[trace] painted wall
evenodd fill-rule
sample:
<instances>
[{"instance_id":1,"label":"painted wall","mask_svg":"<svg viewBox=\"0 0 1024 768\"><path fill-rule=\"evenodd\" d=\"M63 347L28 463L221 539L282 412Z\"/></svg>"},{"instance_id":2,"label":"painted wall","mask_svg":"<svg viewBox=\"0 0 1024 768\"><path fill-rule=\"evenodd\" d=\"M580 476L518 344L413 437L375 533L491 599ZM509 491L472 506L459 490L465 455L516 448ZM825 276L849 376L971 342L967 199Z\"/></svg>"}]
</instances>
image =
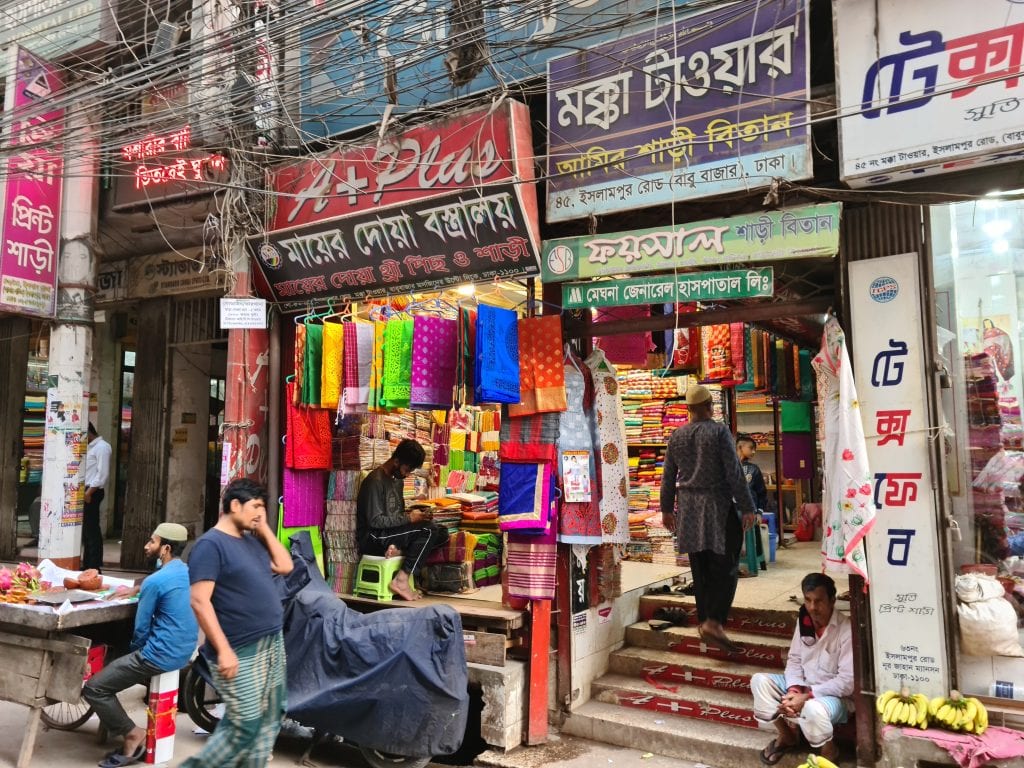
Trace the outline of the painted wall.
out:
<instances>
[{"instance_id":1,"label":"painted wall","mask_svg":"<svg viewBox=\"0 0 1024 768\"><path fill-rule=\"evenodd\" d=\"M201 534L204 509L208 423L209 413L211 349L206 346L174 348L171 353L172 387L169 428L169 454L167 484L167 519L188 526L193 536Z\"/></svg>"}]
</instances>

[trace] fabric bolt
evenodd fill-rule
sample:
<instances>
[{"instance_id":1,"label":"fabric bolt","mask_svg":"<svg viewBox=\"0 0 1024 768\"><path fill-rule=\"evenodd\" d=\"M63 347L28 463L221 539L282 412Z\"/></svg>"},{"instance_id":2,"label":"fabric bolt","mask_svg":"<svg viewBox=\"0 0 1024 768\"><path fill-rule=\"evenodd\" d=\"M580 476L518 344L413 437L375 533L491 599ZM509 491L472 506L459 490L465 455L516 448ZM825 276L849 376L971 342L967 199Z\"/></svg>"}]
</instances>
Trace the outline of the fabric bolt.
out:
<instances>
[{"instance_id":1,"label":"fabric bolt","mask_svg":"<svg viewBox=\"0 0 1024 768\"><path fill-rule=\"evenodd\" d=\"M565 543L588 544L594 545L602 543L602 535L593 440L591 434L588 412L593 406L592 375L590 369L571 357L564 367L565 392L568 405L567 410L559 414L558 441L558 458L566 451L587 451L589 458L588 464L591 483L591 502L561 502L559 540ZM588 378L590 382L590 400L588 404L586 396ZM561 472L561 460L557 466Z\"/></svg>"},{"instance_id":2,"label":"fabric bolt","mask_svg":"<svg viewBox=\"0 0 1024 768\"><path fill-rule=\"evenodd\" d=\"M368 402L368 409L375 412L382 410L381 402L383 398L383 372L384 350L384 340L387 322L379 321L374 321L372 337Z\"/></svg>"},{"instance_id":3,"label":"fabric bolt","mask_svg":"<svg viewBox=\"0 0 1024 768\"><path fill-rule=\"evenodd\" d=\"M293 373L296 386L289 401L296 405L302 405L302 398L305 362L306 328L305 324L295 323L295 331L293 365Z\"/></svg>"},{"instance_id":4,"label":"fabric bolt","mask_svg":"<svg viewBox=\"0 0 1024 768\"><path fill-rule=\"evenodd\" d=\"M285 466L294 469L330 469L332 462L332 438L330 412L319 408L305 408L294 404L296 381L286 383L286 399L288 403L286 411Z\"/></svg>"},{"instance_id":5,"label":"fabric bolt","mask_svg":"<svg viewBox=\"0 0 1024 768\"><path fill-rule=\"evenodd\" d=\"M556 585L557 551L556 537L557 525L557 514L553 506L549 516L549 525L543 534L535 535L512 532L507 533L506 568L509 595L518 598L554 600Z\"/></svg>"},{"instance_id":6,"label":"fabric bolt","mask_svg":"<svg viewBox=\"0 0 1024 768\"><path fill-rule=\"evenodd\" d=\"M549 462L553 463L557 461L557 445L559 437L560 413L546 413L516 418L509 417L503 413L500 426L500 441L499 456L501 461L524 462Z\"/></svg>"},{"instance_id":7,"label":"fabric bolt","mask_svg":"<svg viewBox=\"0 0 1024 768\"><path fill-rule=\"evenodd\" d=\"M393 318L388 321L385 331L384 356L383 391L382 405L389 410L408 407L411 393L411 371L413 324L412 318Z\"/></svg>"},{"instance_id":8,"label":"fabric bolt","mask_svg":"<svg viewBox=\"0 0 1024 768\"><path fill-rule=\"evenodd\" d=\"M646 366L648 353L653 347L651 332L643 333L617 334L595 338L595 345L603 349L609 361L617 364L639 366ZM650 317L650 307L646 305L639 306L617 307L597 310L595 325L605 322L620 322Z\"/></svg>"},{"instance_id":9,"label":"fabric bolt","mask_svg":"<svg viewBox=\"0 0 1024 768\"><path fill-rule=\"evenodd\" d=\"M320 393L321 379L323 336L323 327L320 323L305 322L306 334L304 361L302 401L306 406L319 408L321 400Z\"/></svg>"},{"instance_id":10,"label":"fabric bolt","mask_svg":"<svg viewBox=\"0 0 1024 768\"><path fill-rule=\"evenodd\" d=\"M617 376L602 350L596 348L585 361L591 372L594 384L594 405L589 418L592 443L596 452L595 461L598 461L599 506L603 543L629 543L628 504L628 461L623 410Z\"/></svg>"},{"instance_id":11,"label":"fabric bolt","mask_svg":"<svg viewBox=\"0 0 1024 768\"><path fill-rule=\"evenodd\" d=\"M551 505L553 476L550 464L527 464L503 463L499 486L499 526L502 531L516 530L522 532L543 532L548 526L547 516Z\"/></svg>"},{"instance_id":12,"label":"fabric bolt","mask_svg":"<svg viewBox=\"0 0 1024 768\"><path fill-rule=\"evenodd\" d=\"M458 321L432 316L415 316L414 321L410 403L412 407L448 410L453 404L457 359Z\"/></svg>"},{"instance_id":13,"label":"fabric bolt","mask_svg":"<svg viewBox=\"0 0 1024 768\"><path fill-rule=\"evenodd\" d=\"M518 321L514 311L482 304L478 307L474 367L475 399L477 403L490 402L511 404L520 402L520 375Z\"/></svg>"},{"instance_id":14,"label":"fabric bolt","mask_svg":"<svg viewBox=\"0 0 1024 768\"><path fill-rule=\"evenodd\" d=\"M327 473L321 470L298 470L286 468L284 472L283 489L284 505L283 524L287 527L314 526L323 524L325 513L326 489Z\"/></svg>"},{"instance_id":15,"label":"fabric bolt","mask_svg":"<svg viewBox=\"0 0 1024 768\"><path fill-rule=\"evenodd\" d=\"M324 323L323 328L323 334L321 374L320 403L321 408L334 410L338 408L341 393L344 370L343 360L344 356L344 332L342 323Z\"/></svg>"},{"instance_id":16,"label":"fabric bolt","mask_svg":"<svg viewBox=\"0 0 1024 768\"><path fill-rule=\"evenodd\" d=\"M824 467L822 552L826 569L842 573L857 572L869 584L868 564L865 554L864 538L875 524L876 510L873 499L873 486L856 387L843 331L833 316L826 321L821 347L812 364L817 375L818 401L822 410L823 456Z\"/></svg>"},{"instance_id":17,"label":"fabric bolt","mask_svg":"<svg viewBox=\"0 0 1024 768\"><path fill-rule=\"evenodd\" d=\"M567 408L567 400L564 383L561 318L558 314L521 319L518 321L520 373L520 403L509 405L509 414L514 417L544 412L560 412Z\"/></svg>"}]
</instances>

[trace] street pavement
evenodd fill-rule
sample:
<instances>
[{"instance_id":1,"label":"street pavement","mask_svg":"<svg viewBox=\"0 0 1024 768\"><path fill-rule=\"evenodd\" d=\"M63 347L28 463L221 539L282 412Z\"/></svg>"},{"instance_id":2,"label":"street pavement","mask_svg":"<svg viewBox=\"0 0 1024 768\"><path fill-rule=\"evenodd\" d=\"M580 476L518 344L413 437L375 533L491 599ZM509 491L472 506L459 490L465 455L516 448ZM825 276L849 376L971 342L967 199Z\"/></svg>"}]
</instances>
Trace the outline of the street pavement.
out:
<instances>
[{"instance_id":1,"label":"street pavement","mask_svg":"<svg viewBox=\"0 0 1024 768\"><path fill-rule=\"evenodd\" d=\"M540 768L545 765L563 768L711 768L676 759L553 734L548 744L532 747L524 747L504 753L497 749L482 753L474 764L496 768ZM68 732L40 727L30 768L89 768L96 765L116 744L100 745L97 740L98 722L95 716L76 731ZM15 768L27 720L28 708L0 701L0 768ZM312 753L308 768L369 768L356 749L346 744L334 742L320 746ZM180 712L176 718L177 732L175 738L174 759L163 765L177 766L186 758L199 752L208 736L200 732L186 714ZM296 766L310 742L305 733L286 727L276 746L271 767ZM138 686L122 693L121 698L130 716L141 725L145 720L144 687ZM431 763L431 768L446 768L439 763Z\"/></svg>"}]
</instances>

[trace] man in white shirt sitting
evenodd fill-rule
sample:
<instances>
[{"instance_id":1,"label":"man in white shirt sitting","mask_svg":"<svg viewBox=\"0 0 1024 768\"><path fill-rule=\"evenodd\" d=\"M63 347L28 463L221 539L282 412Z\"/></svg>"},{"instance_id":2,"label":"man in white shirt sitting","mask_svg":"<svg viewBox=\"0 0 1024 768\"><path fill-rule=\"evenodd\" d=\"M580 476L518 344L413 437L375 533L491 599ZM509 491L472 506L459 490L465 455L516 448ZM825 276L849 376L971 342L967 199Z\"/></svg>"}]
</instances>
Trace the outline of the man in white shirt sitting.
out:
<instances>
[{"instance_id":1,"label":"man in white shirt sitting","mask_svg":"<svg viewBox=\"0 0 1024 768\"><path fill-rule=\"evenodd\" d=\"M83 526L83 554L81 562L81 570L94 569L101 571L103 564L103 536L100 524L100 506L105 495L105 486L108 480L112 449L108 442L99 435L91 421L88 426L88 445L85 464Z\"/></svg>"},{"instance_id":2,"label":"man in white shirt sitting","mask_svg":"<svg viewBox=\"0 0 1024 768\"><path fill-rule=\"evenodd\" d=\"M776 729L777 735L763 750L760 757L764 765L775 765L786 753L799 748L801 733L815 752L834 761L839 753L833 739L833 724L846 722L853 707L852 696L854 689L851 623L845 615L835 610L836 586L831 577L818 573L810 573L801 581L804 602L787 658L785 674L755 673L751 679L755 718L762 727Z\"/></svg>"}]
</instances>

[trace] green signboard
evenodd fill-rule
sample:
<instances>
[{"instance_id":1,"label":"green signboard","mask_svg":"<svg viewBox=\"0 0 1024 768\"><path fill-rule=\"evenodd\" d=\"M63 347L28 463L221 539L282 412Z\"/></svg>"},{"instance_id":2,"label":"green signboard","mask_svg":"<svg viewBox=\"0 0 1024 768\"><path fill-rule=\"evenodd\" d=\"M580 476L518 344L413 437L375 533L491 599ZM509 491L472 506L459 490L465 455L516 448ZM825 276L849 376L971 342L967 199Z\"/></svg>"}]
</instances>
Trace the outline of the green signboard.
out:
<instances>
[{"instance_id":1,"label":"green signboard","mask_svg":"<svg viewBox=\"0 0 1024 768\"><path fill-rule=\"evenodd\" d=\"M809 258L832 258L838 253L841 202L817 205L605 235L565 238L544 241L541 278L546 282L559 282L593 277L637 273L663 272L670 269Z\"/></svg>"},{"instance_id":2,"label":"green signboard","mask_svg":"<svg viewBox=\"0 0 1024 768\"><path fill-rule=\"evenodd\" d=\"M581 283L566 283L562 285L563 307L571 309L594 307L622 306L764 297L772 297L774 288L774 269L769 267L655 276L633 279L596 281Z\"/></svg>"}]
</instances>

